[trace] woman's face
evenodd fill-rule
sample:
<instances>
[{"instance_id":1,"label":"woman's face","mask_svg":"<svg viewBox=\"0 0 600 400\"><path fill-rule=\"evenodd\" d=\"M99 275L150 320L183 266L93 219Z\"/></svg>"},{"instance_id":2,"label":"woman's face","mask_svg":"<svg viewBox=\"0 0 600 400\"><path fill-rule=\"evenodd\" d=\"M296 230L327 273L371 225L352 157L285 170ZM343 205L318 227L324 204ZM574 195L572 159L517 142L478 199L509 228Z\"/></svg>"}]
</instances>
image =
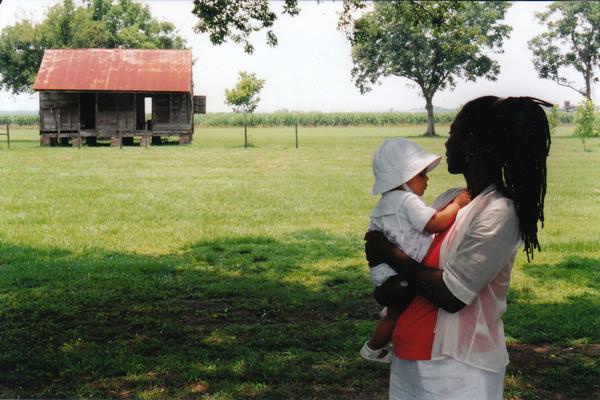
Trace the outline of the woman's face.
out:
<instances>
[{"instance_id":1,"label":"woman's face","mask_svg":"<svg viewBox=\"0 0 600 400\"><path fill-rule=\"evenodd\" d=\"M464 125L461 120L460 113L451 124L449 136L445 144L446 150L446 157L448 172L452 174L458 174L466 172L467 162L467 133L465 132Z\"/></svg>"}]
</instances>

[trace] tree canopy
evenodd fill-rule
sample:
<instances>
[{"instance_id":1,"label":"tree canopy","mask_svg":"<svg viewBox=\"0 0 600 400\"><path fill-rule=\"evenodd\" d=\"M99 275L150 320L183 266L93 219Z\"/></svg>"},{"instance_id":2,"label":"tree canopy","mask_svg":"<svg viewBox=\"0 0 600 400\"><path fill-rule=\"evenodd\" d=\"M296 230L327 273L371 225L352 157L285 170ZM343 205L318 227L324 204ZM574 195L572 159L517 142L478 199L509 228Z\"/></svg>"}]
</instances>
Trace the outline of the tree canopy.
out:
<instances>
[{"instance_id":1,"label":"tree canopy","mask_svg":"<svg viewBox=\"0 0 600 400\"><path fill-rule=\"evenodd\" d=\"M231 89L225 89L226 104L231 106L235 112L242 113L252 113L257 107L260 100L258 94L264 86L265 80L257 78L256 74L243 71L239 71L239 79L235 87Z\"/></svg>"},{"instance_id":2,"label":"tree canopy","mask_svg":"<svg viewBox=\"0 0 600 400\"><path fill-rule=\"evenodd\" d=\"M243 113L244 119L244 147L248 148L248 140L246 120L246 114L254 112L257 107L260 100L261 99L257 96L264 86L265 81L263 79L259 79L254 73L249 73L244 71L240 71L238 81L235 87L231 89L225 89L225 103L233 108L234 112Z\"/></svg>"},{"instance_id":3,"label":"tree canopy","mask_svg":"<svg viewBox=\"0 0 600 400\"><path fill-rule=\"evenodd\" d=\"M54 48L140 48L155 49L182 48L186 45L184 39L177 35L173 23L155 20L152 16L149 7L131 0L89 0L82 6L76 6L72 0L63 0L63 2L49 8L45 19L37 24L25 19L3 29L0 35L0 88L11 91L16 94L30 90L42 60L44 50Z\"/></svg>"},{"instance_id":4,"label":"tree canopy","mask_svg":"<svg viewBox=\"0 0 600 400\"><path fill-rule=\"evenodd\" d=\"M558 84L572 89L591 101L592 84L598 81L597 72L600 61L600 3L589 1L572 1L570 2L554 2L549 5L546 12L536 14L538 21L546 26L546 31L529 41L529 47L533 52L533 62L540 78L552 80ZM567 79L564 75L565 69L572 68L582 74L585 87L576 87L576 83Z\"/></svg>"},{"instance_id":5,"label":"tree canopy","mask_svg":"<svg viewBox=\"0 0 600 400\"><path fill-rule=\"evenodd\" d=\"M501 52L502 41L509 36L511 28L501 22L510 4L505 2L468 2L454 1L442 2L413 1L409 2L375 2L373 10L356 19L349 35L354 65L352 72L354 82L362 93L368 92L382 77L394 76L407 78L417 86L425 99L428 116L428 126L426 135L435 135L432 100L437 91L454 87L459 79L474 80L480 77L495 80L499 70L499 64L489 56L489 52Z\"/></svg>"}]
</instances>

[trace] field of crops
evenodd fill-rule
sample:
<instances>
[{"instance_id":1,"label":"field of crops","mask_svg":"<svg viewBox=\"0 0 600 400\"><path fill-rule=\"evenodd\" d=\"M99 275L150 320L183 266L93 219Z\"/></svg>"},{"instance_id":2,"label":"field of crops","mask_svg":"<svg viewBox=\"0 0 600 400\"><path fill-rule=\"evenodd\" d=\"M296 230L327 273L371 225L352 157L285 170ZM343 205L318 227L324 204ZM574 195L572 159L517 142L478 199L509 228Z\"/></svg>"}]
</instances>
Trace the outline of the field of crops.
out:
<instances>
[{"instance_id":1,"label":"field of crops","mask_svg":"<svg viewBox=\"0 0 600 400\"><path fill-rule=\"evenodd\" d=\"M316 127L323 126L368 126L419 125L427 123L427 114L423 112L416 112L412 113L406 112L364 113L336 113L302 112L297 113L285 112L278 112L274 113L258 113L246 115L247 126L291 126L296 125ZM214 113L205 115L197 115L196 119L200 126L218 127L223 126L243 126L244 119L242 114L228 113ZM436 123L450 123L456 114L448 112L444 113L438 113L434 115Z\"/></svg>"},{"instance_id":2,"label":"field of crops","mask_svg":"<svg viewBox=\"0 0 600 400\"><path fill-rule=\"evenodd\" d=\"M19 126L31 126L39 124L39 114L0 114L0 125L5 125L7 124Z\"/></svg>"},{"instance_id":3,"label":"field of crops","mask_svg":"<svg viewBox=\"0 0 600 400\"><path fill-rule=\"evenodd\" d=\"M392 112L348 113L296 112L276 112L272 113L258 113L246 115L246 122L248 126L260 126L267 127L300 125L313 127L344 126L384 126L407 125L421 125L427 123L427 114L423 112ZM205 115L195 115L195 123L202 127L230 127L243 126L244 118L242 114L230 113L210 113ZM24 126L31 126L39 123L39 116L35 114L28 115L24 114L6 115L0 114L0 125L9 123L13 125ZM455 112L440 112L434 114L435 124L449 124L455 116ZM561 124L573 124L574 113L558 112L558 119Z\"/></svg>"}]
</instances>

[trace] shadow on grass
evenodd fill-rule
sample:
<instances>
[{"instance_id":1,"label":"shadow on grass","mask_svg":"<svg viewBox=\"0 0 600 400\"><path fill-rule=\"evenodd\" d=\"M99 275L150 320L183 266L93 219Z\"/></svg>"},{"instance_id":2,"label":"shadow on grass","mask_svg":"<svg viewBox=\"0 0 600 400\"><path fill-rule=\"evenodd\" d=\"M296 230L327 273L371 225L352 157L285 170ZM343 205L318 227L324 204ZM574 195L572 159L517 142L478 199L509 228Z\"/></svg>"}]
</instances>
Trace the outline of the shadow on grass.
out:
<instances>
[{"instance_id":1,"label":"shadow on grass","mask_svg":"<svg viewBox=\"0 0 600 400\"><path fill-rule=\"evenodd\" d=\"M76 254L59 248L30 248L1 243L0 249L0 397L59 398L105 397L164 398L251 398L255 399L302 398L336 399L385 398L388 374L387 367L362 361L356 352L373 328L378 308L372 299L367 270L362 258L362 241L357 237L336 236L316 230L300 232L276 239L265 237L243 237L194 243L179 252L158 257L110 252L103 249ZM575 295L558 304L538 303L528 291L512 292L506 320L507 334L524 343L598 342L598 263L597 259L573 257L555 265L526 266L525 272L547 286L559 281L590 289L588 293ZM598 374L598 362L577 356L565 364L548 364L546 368L529 368L538 361L528 353L513 368L509 378L521 374L524 382L534 382L535 388L515 389L518 393L536 393L535 389L563 381L551 387L558 393L584 395Z\"/></svg>"},{"instance_id":2,"label":"shadow on grass","mask_svg":"<svg viewBox=\"0 0 600 400\"><path fill-rule=\"evenodd\" d=\"M535 280L536 287L546 290L574 290L574 294L563 296L556 302L544 302L537 299L532 289L512 290L509 295L509 304L507 313L504 318L507 334L519 342L509 345L511 360L507 376L508 398L546 399L582 399L598 398L600 391L598 380L600 373L600 312L600 259L570 256L555 264L528 265L523 268L524 273Z\"/></svg>"},{"instance_id":3,"label":"shadow on grass","mask_svg":"<svg viewBox=\"0 0 600 400\"><path fill-rule=\"evenodd\" d=\"M109 252L101 249L83 254L76 254L60 249L37 249L4 244L0 247L0 397L109 397L184 398L208 395L226 398L370 398L385 397L387 376L386 367L364 363L356 351L372 329L378 308L371 298L366 267L361 260L362 244L357 238L333 236L320 231L307 231L277 240L264 237L251 237L195 243L180 253L157 257Z\"/></svg>"},{"instance_id":4,"label":"shadow on grass","mask_svg":"<svg viewBox=\"0 0 600 400\"><path fill-rule=\"evenodd\" d=\"M560 343L568 345L579 342L586 343L600 343L600 282L600 259L571 256L564 258L561 262L554 264L531 265L525 266L523 270L525 274L535 279L536 285L550 291L557 290L570 290L577 289L574 293L566 296L562 293L558 293L564 300L550 303L540 301L534 298L532 289L511 290L509 294L509 305L507 313L504 319L507 327L507 333L520 342L533 343Z\"/></svg>"}]
</instances>

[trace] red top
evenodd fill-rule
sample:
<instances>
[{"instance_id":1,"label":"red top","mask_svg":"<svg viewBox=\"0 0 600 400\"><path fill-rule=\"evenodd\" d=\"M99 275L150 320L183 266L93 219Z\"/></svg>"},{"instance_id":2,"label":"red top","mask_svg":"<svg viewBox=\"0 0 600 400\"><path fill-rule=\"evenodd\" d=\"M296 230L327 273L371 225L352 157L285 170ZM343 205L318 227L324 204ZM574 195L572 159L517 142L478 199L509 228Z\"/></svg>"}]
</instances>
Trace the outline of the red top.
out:
<instances>
[{"instance_id":1,"label":"red top","mask_svg":"<svg viewBox=\"0 0 600 400\"><path fill-rule=\"evenodd\" d=\"M430 360L432 347L434 338L434 331L437 319L438 307L433 304L428 300L420 295L417 296L400 316L397 321L395 327L392 337L393 345L393 349L396 356L402 359L413 360ZM422 262L425 266L437 269L439 268L440 253L442 243L449 230L448 229L436 235L425 257Z\"/></svg>"}]
</instances>

